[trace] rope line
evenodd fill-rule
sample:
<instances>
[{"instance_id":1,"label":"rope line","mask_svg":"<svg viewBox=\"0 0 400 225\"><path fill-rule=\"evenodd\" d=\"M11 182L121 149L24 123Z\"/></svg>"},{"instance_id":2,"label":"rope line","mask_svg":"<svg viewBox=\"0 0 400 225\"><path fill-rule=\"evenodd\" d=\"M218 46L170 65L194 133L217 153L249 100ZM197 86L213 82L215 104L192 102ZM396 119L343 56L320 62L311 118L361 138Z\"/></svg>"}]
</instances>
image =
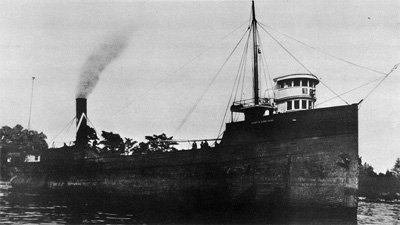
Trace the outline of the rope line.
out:
<instances>
[{"instance_id":1,"label":"rope line","mask_svg":"<svg viewBox=\"0 0 400 225\"><path fill-rule=\"evenodd\" d=\"M305 43L287 35L285 33L281 32L280 31L262 23L259 23L266 27L277 32L278 33L288 38L301 44L314 50L320 52L336 59L358 67L364 69L369 70L373 72L381 74L386 75L386 73L376 70L360 65L349 61L333 55L324 51L320 50Z\"/></svg>"},{"instance_id":2,"label":"rope line","mask_svg":"<svg viewBox=\"0 0 400 225\"><path fill-rule=\"evenodd\" d=\"M247 43L246 55L244 67L243 65L242 70L242 74L244 74L240 77L242 77L240 94L239 97L240 101L243 100L244 89L244 85L246 76L246 72L247 60L248 59L247 55L248 49L248 44L250 43ZM235 95L235 100L237 99ZM249 36L250 38L250 34L249 32Z\"/></svg>"},{"instance_id":3,"label":"rope line","mask_svg":"<svg viewBox=\"0 0 400 225\"><path fill-rule=\"evenodd\" d=\"M188 61L180 67L173 72L169 74L163 79L158 82L148 89L143 93L132 100L115 112L105 119L100 122L102 123L114 116L128 107L136 101L141 98L147 94L152 90L158 86L163 83L178 72L197 59L209 50L222 41L238 30L240 28L248 22L246 21L238 26L238 27L228 34L207 48L202 52L193 58Z\"/></svg>"},{"instance_id":4,"label":"rope line","mask_svg":"<svg viewBox=\"0 0 400 225\"><path fill-rule=\"evenodd\" d=\"M195 103L192 107L179 126L175 133L175 134L180 131L180 130L186 122L199 103L205 95L215 80L226 64L227 62L235 51L245 36L247 32L248 31L246 31L240 40L236 45L232 52L231 52L223 64L213 78L206 88L203 92L201 96L197 99Z\"/></svg>"},{"instance_id":5,"label":"rope line","mask_svg":"<svg viewBox=\"0 0 400 225\"><path fill-rule=\"evenodd\" d=\"M334 91L321 80L321 78L319 79L320 83L321 83L329 90L337 96L334 98L338 98L340 99L348 105L351 105L346 101L338 94Z\"/></svg>"},{"instance_id":6,"label":"rope line","mask_svg":"<svg viewBox=\"0 0 400 225\"><path fill-rule=\"evenodd\" d=\"M251 33L249 32L246 43L244 47L244 51L243 52L241 64L239 64L239 66L238 70L239 76L236 88L234 99L235 101L237 98L237 93L239 92L240 80L242 77L242 84L244 79L246 67L247 61L247 55L249 42ZM243 91L243 84L240 92L242 93ZM242 98L240 93L240 99ZM242 76L243 73L243 78Z\"/></svg>"},{"instance_id":7,"label":"rope line","mask_svg":"<svg viewBox=\"0 0 400 225\"><path fill-rule=\"evenodd\" d=\"M96 133L97 134L98 134L97 130L94 125L89 119L90 118L86 117L87 121L91 124Z\"/></svg>"},{"instance_id":8,"label":"rope line","mask_svg":"<svg viewBox=\"0 0 400 225\"><path fill-rule=\"evenodd\" d=\"M75 119L75 117L73 117L73 119L66 124L66 126L64 126L60 132L52 139L49 143L53 142L55 139L56 138L67 128L67 126L70 126Z\"/></svg>"},{"instance_id":9,"label":"rope line","mask_svg":"<svg viewBox=\"0 0 400 225\"><path fill-rule=\"evenodd\" d=\"M229 105L231 104L231 100L234 92L235 94L234 100L236 98L239 86L241 75L242 74L241 72L243 68L246 64L247 55L247 51L250 37L250 31L244 48L244 50L242 56L241 61L239 65L237 73L232 89L225 111L220 127L217 138L218 138L221 136L221 132L229 109ZM250 30L249 28L245 31L247 32ZM235 85L236 87L236 93L235 90Z\"/></svg>"},{"instance_id":10,"label":"rope line","mask_svg":"<svg viewBox=\"0 0 400 225\"><path fill-rule=\"evenodd\" d=\"M372 92L369 92L363 100L367 99L378 87L378 85L379 87L381 83L382 84L385 79L395 70L397 69L397 68L400 64L400 63L395 65L394 66L391 70L391 71L387 73L385 77L370 91ZM360 110L361 106L361 104L359 107Z\"/></svg>"},{"instance_id":11,"label":"rope line","mask_svg":"<svg viewBox=\"0 0 400 225\"><path fill-rule=\"evenodd\" d=\"M244 50L244 61L241 67L241 69L239 79L237 84L237 88L235 94L234 101L238 100L237 99L237 94L239 93L239 98L241 102L243 100L244 92L244 85L246 76L247 62L248 58L249 58L247 53L248 53L249 46L250 42L250 38L251 32L249 32ZM236 118L232 118L233 121L237 121L239 116L240 115L236 114ZM241 87L240 92L239 92L239 88L240 84L242 84ZM249 31L251 26L249 24ZM241 79L242 81L239 80ZM229 102L228 103L229 105Z\"/></svg>"},{"instance_id":12,"label":"rope line","mask_svg":"<svg viewBox=\"0 0 400 225\"><path fill-rule=\"evenodd\" d=\"M241 75L240 73L241 79L242 80L240 83L240 78L239 80L238 87L239 87L241 83L241 88L239 95L239 100L242 101L244 96L244 86L246 75L247 65L247 61L249 57L248 54L249 47L250 41L251 32L249 32L245 48L245 53L244 51L245 56L245 60L243 65L241 69ZM239 113L238 115L237 113L235 118L233 118L233 121L237 121L239 117ZM239 92L237 88L234 99L236 102L237 98L236 97L238 92ZM251 27L249 24L249 29L250 31Z\"/></svg>"},{"instance_id":13,"label":"rope line","mask_svg":"<svg viewBox=\"0 0 400 225\"><path fill-rule=\"evenodd\" d=\"M292 58L296 61L306 70L311 74L314 74L302 63L290 52L274 37L262 26L260 26L268 35L284 49ZM329 87L320 79L320 82L333 93L344 102L348 105L350 104L348 103L342 98L334 91Z\"/></svg>"},{"instance_id":14,"label":"rope line","mask_svg":"<svg viewBox=\"0 0 400 225\"><path fill-rule=\"evenodd\" d=\"M258 32L257 31L257 35L259 40L260 49L262 49L261 52L261 54L262 60L261 60L263 68L265 67L266 69L263 70L264 77L267 89L264 91L270 90L270 87L269 89L268 84L272 85L271 86L271 89L273 89L273 80L271 76L266 58L263 53L264 52L263 45L261 41L261 38ZM266 93L268 94L268 98L271 98L269 91ZM269 82L266 76L266 71L268 74Z\"/></svg>"},{"instance_id":15,"label":"rope line","mask_svg":"<svg viewBox=\"0 0 400 225\"><path fill-rule=\"evenodd\" d=\"M64 135L60 138L61 142L63 140L66 140L64 139L67 134L69 133L73 123L70 122L69 124L70 124L67 129L64 133Z\"/></svg>"},{"instance_id":16,"label":"rope line","mask_svg":"<svg viewBox=\"0 0 400 225\"><path fill-rule=\"evenodd\" d=\"M382 79L384 77L380 77L378 78L373 80L366 83L355 88L340 94L340 96L344 95L359 89L372 83L377 81L378 80ZM324 101L324 102L319 103L314 106L318 106L332 100L337 98L336 96L334 97L329 99Z\"/></svg>"}]
</instances>

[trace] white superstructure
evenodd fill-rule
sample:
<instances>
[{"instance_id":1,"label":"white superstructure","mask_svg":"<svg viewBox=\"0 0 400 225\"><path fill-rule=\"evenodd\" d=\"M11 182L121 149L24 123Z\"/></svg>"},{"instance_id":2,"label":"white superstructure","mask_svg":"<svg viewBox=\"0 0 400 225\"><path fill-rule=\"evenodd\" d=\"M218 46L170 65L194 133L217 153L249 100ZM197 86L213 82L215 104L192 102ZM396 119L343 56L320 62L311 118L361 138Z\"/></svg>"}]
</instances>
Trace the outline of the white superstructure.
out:
<instances>
[{"instance_id":1,"label":"white superstructure","mask_svg":"<svg viewBox=\"0 0 400 225\"><path fill-rule=\"evenodd\" d=\"M319 79L315 75L309 74L292 74L283 76L274 79L275 85L275 101L277 108L278 113L290 112L293 111L313 109L316 99L316 86L319 82Z\"/></svg>"}]
</instances>

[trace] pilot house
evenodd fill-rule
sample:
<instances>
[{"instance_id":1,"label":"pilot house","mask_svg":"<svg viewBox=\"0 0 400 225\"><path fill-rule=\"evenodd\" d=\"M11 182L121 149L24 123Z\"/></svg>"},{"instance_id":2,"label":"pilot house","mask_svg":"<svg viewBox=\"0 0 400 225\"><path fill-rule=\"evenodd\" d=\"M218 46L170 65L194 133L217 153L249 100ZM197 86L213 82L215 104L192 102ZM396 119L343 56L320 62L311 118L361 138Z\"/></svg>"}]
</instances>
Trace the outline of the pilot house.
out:
<instances>
[{"instance_id":1,"label":"pilot house","mask_svg":"<svg viewBox=\"0 0 400 225\"><path fill-rule=\"evenodd\" d=\"M316 99L316 85L319 83L319 79L315 76L311 74L292 74L279 77L274 79L276 85L275 90L275 102L277 106L278 113L288 112L302 110L313 109Z\"/></svg>"}]
</instances>

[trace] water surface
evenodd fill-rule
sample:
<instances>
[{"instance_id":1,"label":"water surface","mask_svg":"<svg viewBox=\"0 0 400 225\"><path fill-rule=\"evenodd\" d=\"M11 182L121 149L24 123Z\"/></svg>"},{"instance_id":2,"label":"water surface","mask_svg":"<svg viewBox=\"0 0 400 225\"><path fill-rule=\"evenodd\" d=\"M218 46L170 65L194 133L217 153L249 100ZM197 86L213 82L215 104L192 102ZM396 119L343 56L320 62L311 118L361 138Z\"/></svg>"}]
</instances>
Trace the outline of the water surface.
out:
<instances>
[{"instance_id":1,"label":"water surface","mask_svg":"<svg viewBox=\"0 0 400 225\"><path fill-rule=\"evenodd\" d=\"M0 190L0 223L3 224L141 224L148 223L152 224L169 223L186 224L190 223L195 224L219 223L228 224L260 223L260 220L252 220L247 217L241 217L239 212L231 213L212 212L202 213L190 212L180 208L173 208L173 205L169 205L168 208L151 208L145 207L139 203L124 204L121 200L88 196L66 196L41 193L42 194L12 192L12 189L4 190ZM400 203L386 203L364 202L359 202L357 220L358 224L400 224ZM301 221L292 220L284 222L286 224L344 224L332 219L322 221L309 218ZM261 222L268 223L268 219Z\"/></svg>"}]
</instances>

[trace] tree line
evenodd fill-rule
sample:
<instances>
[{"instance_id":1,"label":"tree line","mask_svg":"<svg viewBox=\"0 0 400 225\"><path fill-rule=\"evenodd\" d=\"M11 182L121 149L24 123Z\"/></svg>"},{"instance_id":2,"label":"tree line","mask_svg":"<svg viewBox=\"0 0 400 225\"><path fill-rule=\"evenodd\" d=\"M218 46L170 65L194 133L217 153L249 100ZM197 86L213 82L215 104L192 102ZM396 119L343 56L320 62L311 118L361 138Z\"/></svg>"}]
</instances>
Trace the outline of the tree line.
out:
<instances>
[{"instance_id":1,"label":"tree line","mask_svg":"<svg viewBox=\"0 0 400 225\"><path fill-rule=\"evenodd\" d=\"M102 131L100 139L92 127L87 126L87 135L84 147L92 150L101 156L116 155L130 155L136 153L142 153L165 152L178 151L173 145L177 145L172 136L168 137L165 133L158 135L145 136L146 141L141 143L130 138L123 138L117 133ZM19 124L13 127L3 126L0 130L0 147L1 161L3 166L9 156L10 155L14 155L13 159L15 163L24 161L28 155L38 156L44 151L48 149L47 138L45 134L32 130L25 129Z\"/></svg>"},{"instance_id":2,"label":"tree line","mask_svg":"<svg viewBox=\"0 0 400 225\"><path fill-rule=\"evenodd\" d=\"M376 173L373 167L367 163L362 164L361 158L359 164L359 182L358 195L361 197L365 197L371 200L383 199L384 200L400 200L400 158L397 158L392 168L384 173Z\"/></svg>"},{"instance_id":3,"label":"tree line","mask_svg":"<svg viewBox=\"0 0 400 225\"><path fill-rule=\"evenodd\" d=\"M92 151L101 157L120 156L136 154L143 154L161 152L167 152L178 151L174 146L177 145L172 136L168 136L164 133L157 135L145 136L146 141L142 142L135 141L130 138L123 138L117 133L102 131L100 139L92 127L86 126L87 131L84 143L80 143L79 147L76 147L78 143L74 146L68 146L60 147L68 149L76 148L77 152L82 146L87 151ZM25 129L19 124L13 127L7 126L0 127L0 178L9 173L10 166L17 166L25 161L28 155L39 156L47 150L52 151L48 147L46 140L47 136L41 132Z\"/></svg>"},{"instance_id":4,"label":"tree line","mask_svg":"<svg viewBox=\"0 0 400 225\"><path fill-rule=\"evenodd\" d=\"M0 155L2 164L7 161L7 157L9 153L19 156L14 158L23 162L28 155L40 155L43 150L48 149L48 145L46 141L46 136L43 132L39 132L32 130L25 129L19 124L12 128L8 126L3 126L0 130Z\"/></svg>"},{"instance_id":5,"label":"tree line","mask_svg":"<svg viewBox=\"0 0 400 225\"><path fill-rule=\"evenodd\" d=\"M137 153L140 154L146 153L163 152L172 152L178 150L173 146L178 144L172 140L173 136L168 137L165 133L159 135L145 136L146 142L137 142L130 138L123 138L118 134L111 132L102 131L102 139L98 141L98 139L90 141L89 146L91 148L101 155L129 155Z\"/></svg>"}]
</instances>

